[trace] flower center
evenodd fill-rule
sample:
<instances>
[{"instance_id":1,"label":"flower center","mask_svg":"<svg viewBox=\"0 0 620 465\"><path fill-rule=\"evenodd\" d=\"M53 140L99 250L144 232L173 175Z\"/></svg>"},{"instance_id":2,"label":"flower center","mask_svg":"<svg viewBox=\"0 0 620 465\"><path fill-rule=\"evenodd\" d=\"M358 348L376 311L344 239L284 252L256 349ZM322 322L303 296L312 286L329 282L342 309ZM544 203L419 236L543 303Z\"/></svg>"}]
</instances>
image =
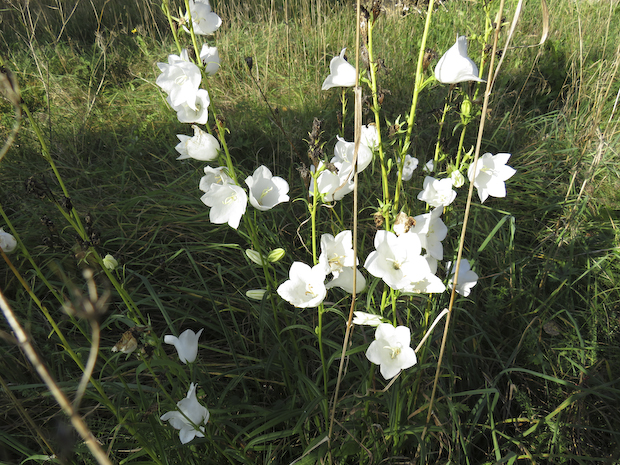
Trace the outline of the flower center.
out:
<instances>
[{"instance_id":1,"label":"flower center","mask_svg":"<svg viewBox=\"0 0 620 465\"><path fill-rule=\"evenodd\" d=\"M175 84L180 85L178 86L183 86L188 79L188 76L185 74L181 74L183 75L177 76L174 80Z\"/></svg>"},{"instance_id":2,"label":"flower center","mask_svg":"<svg viewBox=\"0 0 620 465\"><path fill-rule=\"evenodd\" d=\"M262 203L263 198L269 194L273 189L273 187L269 187L269 188L264 189L259 199L258 200L259 203Z\"/></svg>"},{"instance_id":3,"label":"flower center","mask_svg":"<svg viewBox=\"0 0 620 465\"><path fill-rule=\"evenodd\" d=\"M237 195L238 194L234 193L233 194L225 199L222 203L225 205L227 205L236 201L237 199Z\"/></svg>"},{"instance_id":4,"label":"flower center","mask_svg":"<svg viewBox=\"0 0 620 465\"><path fill-rule=\"evenodd\" d=\"M391 262L392 262L392 266L394 270L400 270L402 265L402 263L396 259L386 258L386 261Z\"/></svg>"},{"instance_id":5,"label":"flower center","mask_svg":"<svg viewBox=\"0 0 620 465\"><path fill-rule=\"evenodd\" d=\"M306 286L306 290L305 295L312 295L310 296L315 297L318 295L314 292L312 284L307 284Z\"/></svg>"},{"instance_id":6,"label":"flower center","mask_svg":"<svg viewBox=\"0 0 620 465\"><path fill-rule=\"evenodd\" d=\"M393 359L399 356L402 350L402 345L399 343L397 343L396 346L384 346L384 349L389 349L391 352L391 358Z\"/></svg>"},{"instance_id":7,"label":"flower center","mask_svg":"<svg viewBox=\"0 0 620 465\"><path fill-rule=\"evenodd\" d=\"M328 259L328 263L332 272L335 271L341 271L344 266L343 262L344 256L340 255L339 255L335 252L334 252L332 257Z\"/></svg>"}]
</instances>

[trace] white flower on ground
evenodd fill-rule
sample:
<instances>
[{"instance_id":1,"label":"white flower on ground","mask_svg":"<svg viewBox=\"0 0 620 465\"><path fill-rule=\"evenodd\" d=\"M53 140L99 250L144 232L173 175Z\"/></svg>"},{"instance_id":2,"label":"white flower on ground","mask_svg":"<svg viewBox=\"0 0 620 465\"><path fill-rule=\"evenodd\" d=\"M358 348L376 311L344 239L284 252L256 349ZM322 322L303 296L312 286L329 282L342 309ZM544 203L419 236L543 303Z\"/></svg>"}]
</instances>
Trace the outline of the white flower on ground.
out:
<instances>
[{"instance_id":1,"label":"white flower on ground","mask_svg":"<svg viewBox=\"0 0 620 465\"><path fill-rule=\"evenodd\" d=\"M212 10L208 0L189 0L189 12L192 20L194 32L197 35L208 35L212 34L220 27L222 22L220 17L215 13ZM186 13L185 17L185 21L189 21L189 14ZM188 28L184 26L184 31L189 32Z\"/></svg>"},{"instance_id":2,"label":"white flower on ground","mask_svg":"<svg viewBox=\"0 0 620 465\"><path fill-rule=\"evenodd\" d=\"M210 98L208 92L203 89L198 89L196 96L193 109L188 103L184 102L176 106L172 104L170 97L166 100L171 104L171 106L177 113L177 119L182 123L187 123L206 124L208 120L208 109L210 102Z\"/></svg>"},{"instance_id":3,"label":"white flower on ground","mask_svg":"<svg viewBox=\"0 0 620 465\"><path fill-rule=\"evenodd\" d=\"M334 277L338 277L338 274L346 267L354 267L354 258L352 242L352 234L350 230L345 230L336 235L335 237L327 233L322 235L320 241L321 253L319 257L318 263L324 267L325 274L333 273Z\"/></svg>"},{"instance_id":4,"label":"white flower on ground","mask_svg":"<svg viewBox=\"0 0 620 465\"><path fill-rule=\"evenodd\" d=\"M168 101L173 108L179 107L183 104L187 105L191 110L197 110L196 103L198 88L202 78L199 68L189 60L188 54L185 48L180 56L174 55L169 55L168 60L168 64L164 63L156 63L162 73L156 80L156 84L164 90L168 95Z\"/></svg>"},{"instance_id":5,"label":"white flower on ground","mask_svg":"<svg viewBox=\"0 0 620 465\"><path fill-rule=\"evenodd\" d=\"M471 267L469 262L466 258L461 260L457 282L456 292L466 297L470 294L471 290L477 283L478 276L475 272L471 271ZM452 290L454 276L456 265L451 262L447 262L446 267L448 270L448 287Z\"/></svg>"},{"instance_id":6,"label":"white flower on ground","mask_svg":"<svg viewBox=\"0 0 620 465\"><path fill-rule=\"evenodd\" d=\"M476 65L468 56L467 51L468 45L466 36L461 36L457 38L456 42L440 59L435 68L435 76L438 81L447 84L454 84L467 81L471 81L486 82L478 77L478 69Z\"/></svg>"},{"instance_id":7,"label":"white flower on ground","mask_svg":"<svg viewBox=\"0 0 620 465\"><path fill-rule=\"evenodd\" d=\"M283 283L278 287L277 292L282 298L294 306L301 308L307 308L316 307L324 300L327 291L324 283L326 276L322 265L317 265L312 268L306 264L301 262L294 262L289 271L289 279Z\"/></svg>"},{"instance_id":8,"label":"white flower on ground","mask_svg":"<svg viewBox=\"0 0 620 465\"><path fill-rule=\"evenodd\" d=\"M197 356L199 338L204 329L204 328L196 333L190 329L185 330L178 338L172 335L166 335L164 338L164 342L168 344L174 345L178 353L180 361L185 364L194 362Z\"/></svg>"},{"instance_id":9,"label":"white flower on ground","mask_svg":"<svg viewBox=\"0 0 620 465\"><path fill-rule=\"evenodd\" d=\"M359 311L354 311L354 317L352 323L358 325L362 325L371 326L375 327L382 323L382 317L378 315L368 313Z\"/></svg>"},{"instance_id":10,"label":"white flower on ground","mask_svg":"<svg viewBox=\"0 0 620 465\"><path fill-rule=\"evenodd\" d=\"M500 153L493 155L490 153L486 153L478 159L475 175L474 172L474 164L470 165L468 172L468 177L477 189L481 204L490 196L495 197L506 197L505 181L515 174L516 170L506 164L511 155L507 153Z\"/></svg>"},{"instance_id":11,"label":"white flower on ground","mask_svg":"<svg viewBox=\"0 0 620 465\"><path fill-rule=\"evenodd\" d=\"M287 194L289 190L289 184L281 177L273 176L270 170L266 166L262 165L255 170L252 176L248 176L245 181L249 188L249 193L250 203L257 209L261 211L265 211L269 210L278 204L290 200Z\"/></svg>"},{"instance_id":12,"label":"white flower on ground","mask_svg":"<svg viewBox=\"0 0 620 465\"><path fill-rule=\"evenodd\" d=\"M219 53L217 47L212 47L205 43L202 48L200 54L200 58L202 62L205 66L205 73L209 75L213 75L219 70L220 66L220 62Z\"/></svg>"},{"instance_id":13,"label":"white flower on ground","mask_svg":"<svg viewBox=\"0 0 620 465\"><path fill-rule=\"evenodd\" d=\"M414 218L416 222L414 227L409 232L419 235L422 247L433 257L438 260L443 260L443 247L441 242L447 235L448 229L441 219L443 208L435 208L430 212L425 214L419 215Z\"/></svg>"},{"instance_id":14,"label":"white flower on ground","mask_svg":"<svg viewBox=\"0 0 620 465\"><path fill-rule=\"evenodd\" d=\"M378 149L379 141L379 137L376 125L374 124L367 125L361 125L361 135L360 139L361 143L365 145L373 151Z\"/></svg>"},{"instance_id":15,"label":"white flower on ground","mask_svg":"<svg viewBox=\"0 0 620 465\"><path fill-rule=\"evenodd\" d=\"M118 266L118 262L112 255L108 254L102 259L102 260L104 267L108 269L109 270L114 270Z\"/></svg>"},{"instance_id":16,"label":"white flower on ground","mask_svg":"<svg viewBox=\"0 0 620 465\"><path fill-rule=\"evenodd\" d=\"M213 168L207 165L204 169L205 175L201 179L199 185L199 189L207 194L209 194L212 188L215 186L234 183L231 177L225 172L225 168L221 167Z\"/></svg>"},{"instance_id":17,"label":"white flower on ground","mask_svg":"<svg viewBox=\"0 0 620 465\"><path fill-rule=\"evenodd\" d=\"M179 435L182 444L186 444L196 437L204 437L205 427L201 425L208 423L210 415L208 409L198 402L196 394L196 384L192 383L187 393L187 397L177 403L177 410L168 412L160 417L160 421L169 421L171 426L176 429L180 430Z\"/></svg>"},{"instance_id":18,"label":"white flower on ground","mask_svg":"<svg viewBox=\"0 0 620 465\"><path fill-rule=\"evenodd\" d=\"M407 154L404 161L402 173L401 177L402 181L408 181L412 178L414 170L416 169L419 163L418 159Z\"/></svg>"},{"instance_id":19,"label":"white flower on ground","mask_svg":"<svg viewBox=\"0 0 620 465\"><path fill-rule=\"evenodd\" d=\"M13 252L17 246L17 242L15 238L9 233L5 232L3 228L0 228L0 248L7 254Z\"/></svg>"},{"instance_id":20,"label":"white flower on ground","mask_svg":"<svg viewBox=\"0 0 620 465\"><path fill-rule=\"evenodd\" d=\"M337 276L334 273L334 279L329 282L325 285L326 289L330 289L334 287L339 287L348 293L353 294L353 267L345 267L339 272ZM366 286L366 280L360 271L356 267L356 277L355 288L356 294L363 292Z\"/></svg>"},{"instance_id":21,"label":"white flower on ground","mask_svg":"<svg viewBox=\"0 0 620 465\"><path fill-rule=\"evenodd\" d=\"M322 90L327 90L333 87L351 87L355 85L355 76L356 72L354 66L347 62L344 56L346 48L343 48L339 56L332 58L330 65L330 74L324 81L322 85Z\"/></svg>"},{"instance_id":22,"label":"white flower on ground","mask_svg":"<svg viewBox=\"0 0 620 465\"><path fill-rule=\"evenodd\" d=\"M375 338L366 351L366 355L369 361L380 366L380 371L385 380L389 380L398 374L401 370L409 368L413 366L417 363L417 358L414 350L410 347L411 339L410 328L403 326L395 327L388 323L382 323L377 326Z\"/></svg>"},{"instance_id":23,"label":"white flower on ground","mask_svg":"<svg viewBox=\"0 0 620 465\"><path fill-rule=\"evenodd\" d=\"M353 166L355 146L354 142L348 142L339 136L337 136L338 141L335 145L334 152L334 156L330 162L339 167L339 176L342 178L349 175L352 172ZM360 144L358 149L357 162L357 172L360 173L369 165L372 160L372 151L364 144ZM354 176L350 176L352 180Z\"/></svg>"},{"instance_id":24,"label":"white flower on ground","mask_svg":"<svg viewBox=\"0 0 620 465\"><path fill-rule=\"evenodd\" d=\"M202 161L212 161L216 159L221 148L218 140L212 135L204 131L195 125L191 125L194 131L194 137L178 134L177 136L180 142L174 149L181 155L176 160L191 158Z\"/></svg>"},{"instance_id":25,"label":"white flower on ground","mask_svg":"<svg viewBox=\"0 0 620 465\"><path fill-rule=\"evenodd\" d=\"M446 178L439 180L429 176L426 176L423 185L423 190L418 195L418 200L421 200L433 207L442 207L450 205L456 197L457 193L452 188L452 179Z\"/></svg>"},{"instance_id":26,"label":"white flower on ground","mask_svg":"<svg viewBox=\"0 0 620 465\"><path fill-rule=\"evenodd\" d=\"M381 279L393 289L400 290L409 283L423 279L430 271L427 261L421 255L421 245L419 237L415 234L408 233L397 236L391 232L381 230L376 233L374 241L375 250L369 254L365 262L364 266L370 274Z\"/></svg>"},{"instance_id":27,"label":"white flower on ground","mask_svg":"<svg viewBox=\"0 0 620 465\"><path fill-rule=\"evenodd\" d=\"M240 187L233 184L212 184L210 190L201 197L201 201L211 208L210 213L210 221L215 224L219 224L228 223L230 227L237 229L241 218L246 211L247 203L247 193Z\"/></svg>"}]
</instances>

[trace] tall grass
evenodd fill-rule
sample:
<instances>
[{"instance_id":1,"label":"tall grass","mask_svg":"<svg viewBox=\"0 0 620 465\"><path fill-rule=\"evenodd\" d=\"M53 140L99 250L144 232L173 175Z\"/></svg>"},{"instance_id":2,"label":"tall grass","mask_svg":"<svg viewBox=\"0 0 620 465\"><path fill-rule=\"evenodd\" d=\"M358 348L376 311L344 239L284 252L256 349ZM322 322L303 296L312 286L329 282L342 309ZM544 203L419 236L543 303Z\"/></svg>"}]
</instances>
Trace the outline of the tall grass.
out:
<instances>
[{"instance_id":1,"label":"tall grass","mask_svg":"<svg viewBox=\"0 0 620 465\"><path fill-rule=\"evenodd\" d=\"M114 275L148 320L139 329L140 355L109 352L133 323L126 305L100 272L96 278L99 294L112 290L101 324L102 340L97 365L79 411L113 463L292 463L324 463L328 458L337 463L617 463L620 420L617 413L619 352L617 195L618 107L618 3L548 1L552 28L545 44L535 47L541 35L539 8L528 4L494 90L484 138L485 151L510 153L518 175L510 181L508 199L473 206L466 245L468 257L484 272L470 299L457 299L430 428L424 429L440 343L440 330L421 352L415 374L396 381L385 396L362 352L374 336L368 329L356 329L348 352L347 381L341 389L336 432L330 443L322 442L324 392L314 313L281 305L276 321L268 303L250 301L244 291L262 287L263 273L243 255L247 242L226 225L211 225L197 187L204 163L175 161L176 134L186 133L154 84L158 71L154 64L177 52L158 3L94 2L19 3L3 1L1 56L18 79L24 101L41 129L80 218L90 217L100 238L99 253L114 255L122 265ZM211 5L225 21L216 38L223 66L210 82L212 103L225 120L232 157L244 173L265 162L291 183L291 199L303 194L296 151L305 154L314 116L324 121L326 152L334 145L340 107L336 92L319 92L331 58L346 46L354 56L355 10L346 2L294 1L246 3L224 2ZM51 200L62 196L29 123L25 122L0 167L0 203L41 271L38 276L23 252L9 257L57 324L58 333L7 267L0 272L0 287L62 391L73 398L92 342L89 320L62 308L82 305L75 288L88 295L83 269L97 267ZM0 460L4 463L45 462L94 463L83 441L77 437L3 321L0 366ZM386 62L379 79L385 92L383 109L389 121L408 110L424 17L412 7L407 15L382 15L376 29L376 55ZM479 3L453 0L437 6L428 46L441 55L459 34L480 34L485 20ZM182 447L177 433L158 419L186 394L189 381L199 381L199 399L212 412L205 439ZM298 227L307 217L306 207L298 203L259 225L270 249L285 247L288 262L307 259L308 232ZM449 89L439 86L421 97L412 148L422 164L433 157L437 119ZM348 307L344 294L335 296L327 307L323 331L331 393L334 387ZM188 327L205 329L196 366L187 371L160 338ZM360 249L370 251L374 232L373 207L360 210ZM442 130L442 150L452 154L459 145L458 117L448 116ZM0 102L0 133L4 139L13 125L13 108L4 98ZM322 219L322 228L335 234L334 214L349 221L348 207L340 205ZM370 206L381 188L368 177L359 194ZM379 306L370 290L359 298L368 312ZM23 188L28 178L36 180L45 199ZM422 312L410 316L413 329L429 323ZM279 283L287 278L288 264L274 267ZM419 297L400 297L399 305L419 304ZM348 115L345 137L352 139L352 115ZM253 56L252 79L244 60ZM448 215L451 229L463 219ZM483 51L472 41L470 57ZM515 2L508 2L506 17L514 12ZM464 146L476 144L472 130ZM59 292L55 299L45 281Z\"/></svg>"}]
</instances>

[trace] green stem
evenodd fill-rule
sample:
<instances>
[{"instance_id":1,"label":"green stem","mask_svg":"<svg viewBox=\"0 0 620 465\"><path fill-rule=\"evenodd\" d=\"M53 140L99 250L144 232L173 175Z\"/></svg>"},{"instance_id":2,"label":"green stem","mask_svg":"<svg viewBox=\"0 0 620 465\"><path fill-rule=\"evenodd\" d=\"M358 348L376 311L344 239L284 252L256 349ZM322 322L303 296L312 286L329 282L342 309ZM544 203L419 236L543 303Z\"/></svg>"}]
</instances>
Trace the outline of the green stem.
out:
<instances>
[{"instance_id":1,"label":"green stem","mask_svg":"<svg viewBox=\"0 0 620 465\"><path fill-rule=\"evenodd\" d=\"M390 200L388 175L385 160L385 156L381 140L381 128L380 105L378 99L376 71L377 73L377 65L373 53L373 33L375 20L369 21L368 34L368 51L370 74L370 83L373 103L372 108L374 116L374 122L376 126L378 140L377 144L381 169L383 205L389 204ZM384 217L386 230L390 230L390 216L389 214Z\"/></svg>"},{"instance_id":2,"label":"green stem","mask_svg":"<svg viewBox=\"0 0 620 465\"><path fill-rule=\"evenodd\" d=\"M430 29L431 19L434 7L434 0L430 0L428 6L427 14L419 51L411 106L407 121L407 127L405 141L402 148L401 156L404 156L408 151L410 144L412 130L415 122L417 103L419 94L423 87L422 79L423 69L423 64L426 45L428 34Z\"/></svg>"},{"instance_id":3,"label":"green stem","mask_svg":"<svg viewBox=\"0 0 620 465\"><path fill-rule=\"evenodd\" d=\"M175 25L174 21L170 13L168 0L163 0L162 5L162 9L168 20L173 37L178 50L178 53L181 54L182 50L178 37L177 29Z\"/></svg>"}]
</instances>

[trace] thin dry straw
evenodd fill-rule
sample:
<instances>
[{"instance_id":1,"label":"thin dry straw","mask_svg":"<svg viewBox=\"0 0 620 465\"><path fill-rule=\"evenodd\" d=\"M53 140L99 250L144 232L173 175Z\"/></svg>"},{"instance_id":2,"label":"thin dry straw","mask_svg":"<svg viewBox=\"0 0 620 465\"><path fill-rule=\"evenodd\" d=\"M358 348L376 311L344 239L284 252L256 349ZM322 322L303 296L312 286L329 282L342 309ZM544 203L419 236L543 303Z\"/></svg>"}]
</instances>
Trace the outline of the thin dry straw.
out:
<instances>
[{"instance_id":1,"label":"thin dry straw","mask_svg":"<svg viewBox=\"0 0 620 465\"><path fill-rule=\"evenodd\" d=\"M76 411L50 374L43 362L35 350L28 337L5 298L0 289L0 305L7 321L13 330L21 347L37 372L61 407L70 418L71 423L78 432L97 461L101 465L112 465L111 461L102 449L83 419ZM1 250L2 256L6 255Z\"/></svg>"},{"instance_id":2,"label":"thin dry straw","mask_svg":"<svg viewBox=\"0 0 620 465\"><path fill-rule=\"evenodd\" d=\"M354 273L353 271L352 296L350 308L340 360L337 380L332 402L332 408L328 433L327 438L331 440L340 384L341 383L347 346L350 335L354 310L356 301L357 271L357 237L358 219L357 215L358 211L358 182L357 159L361 136L362 107L361 106L361 87L357 85L359 78L360 22L361 16L361 0L357 0L356 13L356 34L355 79L356 85L354 89L355 96L354 129L354 144L353 167L354 179L353 202L353 229L352 233Z\"/></svg>"},{"instance_id":3,"label":"thin dry straw","mask_svg":"<svg viewBox=\"0 0 620 465\"><path fill-rule=\"evenodd\" d=\"M459 245L457 256L452 288L444 330L431 396L428 409L425 428L422 434L422 438L425 437L431 417L440 371L442 361L445 349L451 316L456 293L457 284L468 221L474 187L473 182L470 182ZM473 164L473 172L476 172L482 138L487 111L490 92L494 81L490 78L487 83L477 139ZM505 0L501 0L498 13L496 17L496 27L491 58L489 65L489 76L491 76L494 70L494 64L501 25L501 21ZM511 39L508 36L506 47ZM496 75L499 68L500 62L494 76ZM519 14L516 11L515 16Z\"/></svg>"}]
</instances>

